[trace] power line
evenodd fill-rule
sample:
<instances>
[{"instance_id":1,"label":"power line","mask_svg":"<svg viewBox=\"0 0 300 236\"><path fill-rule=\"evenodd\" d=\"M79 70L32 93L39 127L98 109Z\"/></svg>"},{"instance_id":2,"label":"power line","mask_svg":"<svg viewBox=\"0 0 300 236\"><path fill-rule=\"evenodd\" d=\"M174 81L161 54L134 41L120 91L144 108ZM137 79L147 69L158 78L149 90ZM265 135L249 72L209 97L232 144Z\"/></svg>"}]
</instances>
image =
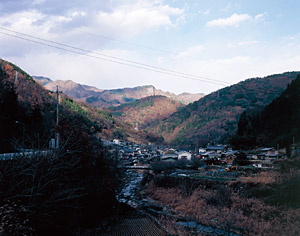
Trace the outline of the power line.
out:
<instances>
[{"instance_id":1,"label":"power line","mask_svg":"<svg viewBox=\"0 0 300 236\"><path fill-rule=\"evenodd\" d=\"M160 70L165 71L169 73L179 74L185 76L201 79L201 81L206 80L210 82L212 81L217 83L218 84L227 85L231 84L224 81L217 80L204 77L181 72L167 69L147 64L129 60L113 56L106 55L101 53L95 52L88 50L76 47L61 43L41 38L26 34L16 31L1 27L0 28L1 29L11 32L28 37L36 39L54 44L65 47L77 50L84 52L98 55L103 56L109 58L115 59L128 63L135 64L139 66L148 67L156 70Z\"/></svg>"},{"instance_id":2,"label":"power line","mask_svg":"<svg viewBox=\"0 0 300 236\"><path fill-rule=\"evenodd\" d=\"M88 57L92 58L106 61L119 64L137 68L155 72L159 73L188 79L201 82L214 84L219 85L225 85L217 82L203 80L190 77L178 74L165 72L163 71L153 69L145 67L135 65L117 61L111 60L112 59L103 58L82 53L68 49L52 45L29 39L14 35L5 33L4 32L0 32L0 34L6 35L12 37L38 44L45 46L51 47L57 49L59 49L65 51L70 52Z\"/></svg>"},{"instance_id":3,"label":"power line","mask_svg":"<svg viewBox=\"0 0 300 236\"><path fill-rule=\"evenodd\" d=\"M66 29L70 31L74 31L82 33L87 34L98 37L113 41L119 42L125 44L134 46L147 49L150 50L166 53L167 53L178 54L167 50L165 50L148 46L136 43L134 43L122 40L107 36L94 33L86 31L76 29L64 26L58 25L58 27ZM0 12L3 12L8 14L12 14L15 12L0 10ZM47 21L43 20L35 19L38 23L39 22L45 23Z\"/></svg>"},{"instance_id":4,"label":"power line","mask_svg":"<svg viewBox=\"0 0 300 236\"><path fill-rule=\"evenodd\" d=\"M169 75L183 78L200 82L209 83L219 85L225 85L223 84L217 83L209 81L206 81L185 76L177 74L174 74L162 71L152 69L144 67L133 65L121 62L110 60L111 59L101 58L99 57L86 54L75 51L70 50L65 48L63 48L56 46L47 44L29 39L23 38L18 36L0 32L0 34L1 34L16 38L31 42L36 43L41 45L50 47L77 54L85 56L96 59L102 60L119 64L133 67L159 73Z\"/></svg>"},{"instance_id":5,"label":"power line","mask_svg":"<svg viewBox=\"0 0 300 236\"><path fill-rule=\"evenodd\" d=\"M78 32L102 38L109 40L118 42L129 45L147 49L150 50L160 52L167 54L178 54L181 52L173 52L168 50L164 50L159 48L156 48L144 45L138 43L134 43L122 40L107 36L94 33L86 31L68 27L56 24L57 27L61 28L66 29L69 31ZM16 13L11 11L6 11L0 10L0 12L5 12L3 13L11 14ZM45 20L35 19L35 21L43 23L44 23L48 22ZM216 64L225 65L226 67L226 64L219 62L213 62ZM222 84L223 82L229 85L230 83L226 83L228 82L221 81ZM196 59L193 57L185 57L187 58L191 58Z\"/></svg>"}]
</instances>

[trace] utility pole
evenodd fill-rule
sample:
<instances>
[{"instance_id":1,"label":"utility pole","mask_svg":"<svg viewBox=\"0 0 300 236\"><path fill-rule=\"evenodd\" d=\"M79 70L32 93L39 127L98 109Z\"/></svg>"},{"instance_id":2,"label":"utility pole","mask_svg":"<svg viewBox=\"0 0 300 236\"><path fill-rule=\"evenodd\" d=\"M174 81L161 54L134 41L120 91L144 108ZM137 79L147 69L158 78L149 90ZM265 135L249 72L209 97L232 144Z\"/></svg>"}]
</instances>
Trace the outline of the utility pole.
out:
<instances>
[{"instance_id":1,"label":"utility pole","mask_svg":"<svg viewBox=\"0 0 300 236\"><path fill-rule=\"evenodd\" d=\"M15 121L16 124L18 124L22 125L22 145L23 151L25 149L24 144L25 144L24 140L25 140L24 136L25 138L25 124L24 123L19 121Z\"/></svg>"},{"instance_id":2,"label":"utility pole","mask_svg":"<svg viewBox=\"0 0 300 236\"><path fill-rule=\"evenodd\" d=\"M291 153L291 154L292 159L295 155L296 154L295 149L295 138L293 135L293 141L292 146L291 150L292 148Z\"/></svg>"},{"instance_id":3,"label":"utility pole","mask_svg":"<svg viewBox=\"0 0 300 236\"><path fill-rule=\"evenodd\" d=\"M14 81L15 87L18 79L18 71L16 71L15 78L15 83Z\"/></svg>"},{"instance_id":4,"label":"utility pole","mask_svg":"<svg viewBox=\"0 0 300 236\"><path fill-rule=\"evenodd\" d=\"M295 137L293 135L293 148L295 145Z\"/></svg>"},{"instance_id":5,"label":"utility pole","mask_svg":"<svg viewBox=\"0 0 300 236\"><path fill-rule=\"evenodd\" d=\"M57 104L56 119L56 128L58 128L59 120L59 95L58 84L57 87L57 92L56 90L57 96ZM59 146L59 134L57 130L55 136L56 140L56 147L58 150Z\"/></svg>"},{"instance_id":6,"label":"utility pole","mask_svg":"<svg viewBox=\"0 0 300 236\"><path fill-rule=\"evenodd\" d=\"M155 87L153 85L153 96L155 96Z\"/></svg>"}]
</instances>

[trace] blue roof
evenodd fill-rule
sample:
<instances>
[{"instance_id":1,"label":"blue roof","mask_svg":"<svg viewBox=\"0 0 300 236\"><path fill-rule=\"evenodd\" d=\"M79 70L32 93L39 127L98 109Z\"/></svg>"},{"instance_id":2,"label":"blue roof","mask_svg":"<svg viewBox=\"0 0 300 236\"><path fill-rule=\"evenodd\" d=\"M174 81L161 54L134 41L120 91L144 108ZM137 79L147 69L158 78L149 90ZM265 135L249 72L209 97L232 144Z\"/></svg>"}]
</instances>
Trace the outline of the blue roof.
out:
<instances>
[{"instance_id":1,"label":"blue roof","mask_svg":"<svg viewBox=\"0 0 300 236\"><path fill-rule=\"evenodd\" d=\"M212 150L223 150L226 148L223 146L207 146L207 149Z\"/></svg>"}]
</instances>

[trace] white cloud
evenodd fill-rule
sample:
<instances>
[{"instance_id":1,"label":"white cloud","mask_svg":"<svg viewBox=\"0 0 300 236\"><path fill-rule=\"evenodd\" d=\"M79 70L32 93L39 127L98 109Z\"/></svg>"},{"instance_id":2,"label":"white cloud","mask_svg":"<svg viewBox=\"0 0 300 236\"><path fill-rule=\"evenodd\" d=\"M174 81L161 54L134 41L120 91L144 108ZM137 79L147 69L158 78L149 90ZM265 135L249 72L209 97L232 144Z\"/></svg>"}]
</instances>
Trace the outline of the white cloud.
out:
<instances>
[{"instance_id":1,"label":"white cloud","mask_svg":"<svg viewBox=\"0 0 300 236\"><path fill-rule=\"evenodd\" d=\"M49 12L35 8L34 10L25 8L23 10L17 11L3 15L0 19L0 26L11 30L65 44L90 50L100 50L112 42L118 43L127 40L144 33L153 32L162 29L174 28L185 21L185 9L173 7L166 4L160 0L156 1L146 0L141 1L137 0L124 1L120 0L112 3L107 3L102 6L99 2L96 8L87 8L80 6L73 7L70 1L64 2L59 12ZM39 53L48 51L52 53L55 49L39 46L35 44L17 39L13 39L9 40L8 36L0 35L0 43L7 46L2 47L2 56L9 55L18 56L23 56L31 52ZM51 4L47 1L37 0L35 4ZM64 54L61 50L58 54ZM131 45L129 43L124 45Z\"/></svg>"},{"instance_id":2,"label":"white cloud","mask_svg":"<svg viewBox=\"0 0 300 236\"><path fill-rule=\"evenodd\" d=\"M205 15L209 15L211 11L211 9L206 9L208 10L199 10L198 13L201 14Z\"/></svg>"},{"instance_id":3,"label":"white cloud","mask_svg":"<svg viewBox=\"0 0 300 236\"><path fill-rule=\"evenodd\" d=\"M250 15L246 14L233 14L233 15L227 18L221 18L217 19L207 22L207 26L211 27L228 26L233 26L238 27L242 22L251 20L252 19Z\"/></svg>"},{"instance_id":4,"label":"white cloud","mask_svg":"<svg viewBox=\"0 0 300 236\"><path fill-rule=\"evenodd\" d=\"M25 8L10 14L6 14L0 18L0 26L6 25L11 29L41 37L41 36L61 41L63 37L74 33L78 34L78 29L96 34L105 35L122 39L138 35L142 33L154 31L162 28L166 29L176 27L185 21L184 9L169 6L160 0L156 1L146 0L116 1L112 3L95 3L90 5L96 5L95 8L87 8L81 5L77 5L73 7L70 1L65 2L62 4L57 4L57 0L52 4L56 3L53 7L61 6L59 10L55 11L46 11L43 9L35 8L35 10ZM34 4L40 4L48 8L50 3L42 0L36 0ZM83 42L87 36L83 31L81 34ZM21 6L25 4L24 0Z\"/></svg>"},{"instance_id":5,"label":"white cloud","mask_svg":"<svg viewBox=\"0 0 300 236\"><path fill-rule=\"evenodd\" d=\"M225 11L226 12L230 10L231 7L232 9L232 3L229 3L225 6L227 7L222 8L221 11Z\"/></svg>"},{"instance_id":6,"label":"white cloud","mask_svg":"<svg viewBox=\"0 0 300 236\"><path fill-rule=\"evenodd\" d=\"M34 5L39 5L44 3L46 1L44 0L33 0L32 3Z\"/></svg>"},{"instance_id":7,"label":"white cloud","mask_svg":"<svg viewBox=\"0 0 300 236\"><path fill-rule=\"evenodd\" d=\"M257 44L260 42L257 40L252 40L250 41L242 41L235 43L230 43L227 45L231 48L235 48L239 47L252 45Z\"/></svg>"},{"instance_id":8,"label":"white cloud","mask_svg":"<svg viewBox=\"0 0 300 236\"><path fill-rule=\"evenodd\" d=\"M116 0L112 1L76 0L53 0L49 1L39 0L11 0L0 3L0 8L14 13L1 15L0 26L35 36L105 54L172 70L230 82L236 82L250 77L267 75L290 70L299 70L300 53L299 42L299 35L289 35L284 39L273 38L268 40L266 32L259 31L259 39L255 31L247 31L247 35L233 35L229 32L230 37L221 37L218 31L211 35L200 25L187 25L195 22L196 16L208 14L207 18L212 16L208 9L216 12L216 9L209 5L200 12L191 6L178 7L178 1L174 4L167 5L165 0ZM48 76L53 79L70 79L85 84L93 85L102 89L111 88L129 87L147 84L152 84L159 88L178 93L186 91L191 92L203 92L208 93L222 87L222 85L209 84L149 71L74 54L7 37L0 34L1 57L15 63L31 74ZM228 5L231 9L227 12L218 12L230 17L218 18L207 23L206 27L228 26L237 27L245 23L255 24L263 22L268 14L232 14L234 9L241 9ZM133 45L144 44L150 48L161 48L170 53L166 55ZM227 42L232 42L230 46L236 49L226 47ZM179 28L184 22L188 28ZM196 14L194 19L187 13ZM183 51L177 54L171 52L178 52L179 47Z\"/></svg>"},{"instance_id":9,"label":"white cloud","mask_svg":"<svg viewBox=\"0 0 300 236\"><path fill-rule=\"evenodd\" d=\"M258 14L254 17L256 21L257 20L264 18L265 14L266 13L262 14Z\"/></svg>"},{"instance_id":10,"label":"white cloud","mask_svg":"<svg viewBox=\"0 0 300 236\"><path fill-rule=\"evenodd\" d=\"M251 61L251 57L245 56L235 56L235 57L223 59L220 59L216 60L217 63L225 65L230 65L234 64L236 65L244 63L249 63Z\"/></svg>"},{"instance_id":11,"label":"white cloud","mask_svg":"<svg viewBox=\"0 0 300 236\"><path fill-rule=\"evenodd\" d=\"M104 12L100 11L97 18L99 25L105 25L120 31L127 35L136 35L151 30L156 30L162 27L176 27L184 18L183 16L184 10L182 9L170 7L169 5L155 4L146 1L142 3L140 1L136 4L132 5L126 5L116 9L111 12ZM174 16L175 20L171 20Z\"/></svg>"},{"instance_id":12,"label":"white cloud","mask_svg":"<svg viewBox=\"0 0 300 236\"><path fill-rule=\"evenodd\" d=\"M251 45L259 43L259 41L255 40L251 40L253 41L242 41L237 44L240 46L244 46Z\"/></svg>"},{"instance_id":13,"label":"white cloud","mask_svg":"<svg viewBox=\"0 0 300 236\"><path fill-rule=\"evenodd\" d=\"M198 46L194 46L189 48L185 51L181 52L176 55L176 58L181 58L194 57L200 54L205 48L203 45L196 45Z\"/></svg>"}]
</instances>

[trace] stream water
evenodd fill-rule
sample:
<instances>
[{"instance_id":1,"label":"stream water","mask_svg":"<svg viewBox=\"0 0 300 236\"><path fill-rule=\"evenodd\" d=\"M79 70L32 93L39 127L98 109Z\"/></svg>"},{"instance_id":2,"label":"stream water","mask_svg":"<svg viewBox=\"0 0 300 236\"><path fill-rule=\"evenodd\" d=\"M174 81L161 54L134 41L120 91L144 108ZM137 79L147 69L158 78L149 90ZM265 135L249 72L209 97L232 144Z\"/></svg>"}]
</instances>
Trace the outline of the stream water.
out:
<instances>
[{"instance_id":1,"label":"stream water","mask_svg":"<svg viewBox=\"0 0 300 236\"><path fill-rule=\"evenodd\" d=\"M200 232L205 233L209 235L218 236L224 235L233 236L239 236L241 235L235 234L231 232L229 234L223 230L216 228L211 227L209 226L205 226L194 221L180 221L179 220L178 225L183 226L187 228L191 229L197 232Z\"/></svg>"},{"instance_id":2,"label":"stream water","mask_svg":"<svg viewBox=\"0 0 300 236\"><path fill-rule=\"evenodd\" d=\"M126 172L126 182L123 187L121 191L117 195L116 197L119 202L128 204L129 205L134 208L137 208L139 204L136 198L136 194L139 192L140 188L140 184L143 178L143 173L140 172L135 170L129 170L129 168Z\"/></svg>"},{"instance_id":3,"label":"stream water","mask_svg":"<svg viewBox=\"0 0 300 236\"><path fill-rule=\"evenodd\" d=\"M138 200L137 196L140 190L140 184L143 178L143 172L141 171L131 170L127 170L126 173L126 182L120 192L121 193L118 193L116 197L119 202L128 204L129 205L134 208L136 208L140 207L143 203L143 201L139 200ZM183 226L197 232L201 232L209 235L218 236L222 235L235 236L241 236L233 233L228 233L223 230L200 224L194 221L177 221L178 225Z\"/></svg>"}]
</instances>

